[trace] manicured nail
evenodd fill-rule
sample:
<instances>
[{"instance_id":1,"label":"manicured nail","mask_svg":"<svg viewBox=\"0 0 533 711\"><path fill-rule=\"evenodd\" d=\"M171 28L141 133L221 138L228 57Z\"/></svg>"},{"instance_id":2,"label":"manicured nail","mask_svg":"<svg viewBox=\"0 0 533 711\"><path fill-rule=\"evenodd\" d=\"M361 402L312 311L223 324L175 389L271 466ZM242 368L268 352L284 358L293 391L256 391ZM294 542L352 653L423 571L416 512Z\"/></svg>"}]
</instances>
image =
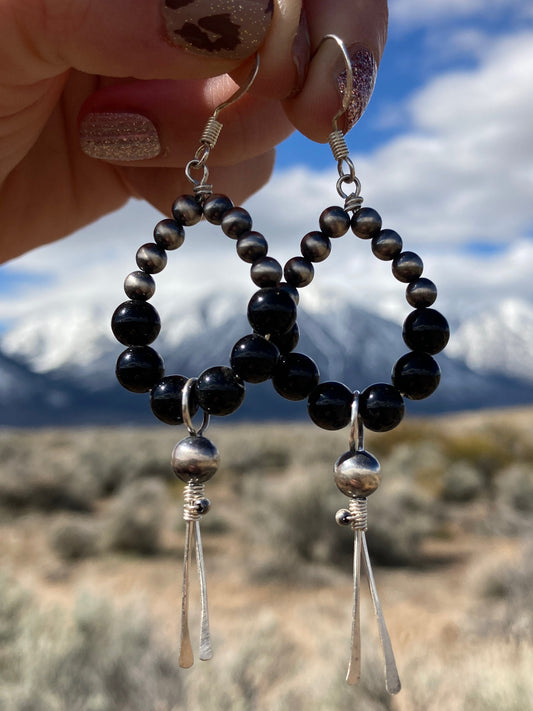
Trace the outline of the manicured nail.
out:
<instances>
[{"instance_id":1,"label":"manicured nail","mask_svg":"<svg viewBox=\"0 0 533 711\"><path fill-rule=\"evenodd\" d=\"M355 45L347 49L350 57L353 75L353 92L351 101L344 115L345 129L347 132L356 124L363 114L369 102L373 92L377 73L377 64L371 52L360 45ZM337 85L340 93L344 96L347 85L347 75L346 70L337 77Z\"/></svg>"},{"instance_id":2,"label":"manicured nail","mask_svg":"<svg viewBox=\"0 0 533 711\"><path fill-rule=\"evenodd\" d=\"M162 4L162 11L167 35L171 42L197 54L239 60L249 57L258 49L267 34L273 15L273 0L206 0L160 0Z\"/></svg>"},{"instance_id":3,"label":"manicured nail","mask_svg":"<svg viewBox=\"0 0 533 711\"><path fill-rule=\"evenodd\" d=\"M310 38L306 13L302 9L299 25L292 46L292 56L296 71L297 81L291 92L287 98L292 98L299 94L303 87L307 74L311 53Z\"/></svg>"},{"instance_id":4,"label":"manicured nail","mask_svg":"<svg viewBox=\"0 0 533 711\"><path fill-rule=\"evenodd\" d=\"M157 131L154 125L147 117L136 113L102 112L88 114L82 121L80 125L80 144L83 151L91 157L106 160L132 161L150 159L160 154L161 148Z\"/></svg>"}]
</instances>

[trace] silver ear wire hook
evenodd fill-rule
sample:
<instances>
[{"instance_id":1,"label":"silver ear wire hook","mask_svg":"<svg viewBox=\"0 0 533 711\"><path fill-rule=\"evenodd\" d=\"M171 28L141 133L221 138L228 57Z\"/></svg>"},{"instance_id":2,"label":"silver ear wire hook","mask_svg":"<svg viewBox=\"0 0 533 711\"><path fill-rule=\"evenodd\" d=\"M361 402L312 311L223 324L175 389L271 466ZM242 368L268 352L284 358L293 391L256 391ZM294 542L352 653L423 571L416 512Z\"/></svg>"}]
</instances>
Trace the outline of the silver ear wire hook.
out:
<instances>
[{"instance_id":1,"label":"silver ear wire hook","mask_svg":"<svg viewBox=\"0 0 533 711\"><path fill-rule=\"evenodd\" d=\"M327 39L335 41L343 56L346 69L346 89L342 96L342 102L341 107L332 120L333 132L338 131L338 119L347 111L353 96L353 71L350 59L345 45L341 38L334 34L326 34L321 40L318 46L317 51Z\"/></svg>"},{"instance_id":2,"label":"silver ear wire hook","mask_svg":"<svg viewBox=\"0 0 533 711\"><path fill-rule=\"evenodd\" d=\"M217 106L208 120L200 138L200 145L197 150L193 159L186 164L185 171L185 175L194 187L194 193L200 199L205 199L212 194L212 186L207 184L209 174L209 170L207 166L207 161L211 151L215 147L222 129L223 125L217 118L220 113L227 108L238 101L243 95L247 93L253 84L258 74L260 63L260 57L257 52L254 66L245 84L237 89L228 99ZM203 170L202 178L198 180L192 176L191 170Z\"/></svg>"}]
</instances>

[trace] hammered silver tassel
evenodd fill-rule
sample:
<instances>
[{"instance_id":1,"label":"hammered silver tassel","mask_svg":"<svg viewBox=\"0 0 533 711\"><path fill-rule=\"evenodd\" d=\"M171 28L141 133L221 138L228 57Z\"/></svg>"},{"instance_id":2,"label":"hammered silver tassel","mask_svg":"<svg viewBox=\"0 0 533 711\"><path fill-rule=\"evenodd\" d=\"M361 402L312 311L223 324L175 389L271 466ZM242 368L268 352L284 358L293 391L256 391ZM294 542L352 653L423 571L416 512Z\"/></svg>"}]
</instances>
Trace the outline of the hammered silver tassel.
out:
<instances>
[{"instance_id":1,"label":"hammered silver tassel","mask_svg":"<svg viewBox=\"0 0 533 711\"><path fill-rule=\"evenodd\" d=\"M360 594L361 560L364 562L379 633L385 665L385 681L387 691L391 694L399 693L401 686L391 642L381 607L373 574L366 540L367 520L367 497L378 488L380 481L380 466L378 460L364 449L364 431L358 411L358 395L356 391L352 408L352 423L350 439L350 449L337 460L334 471L335 482L340 491L350 498L349 508L336 511L336 522L342 526L351 526L354 532L353 582L353 598L351 648L350 658L346 680L348 684L354 685L359 682L361 674Z\"/></svg>"},{"instance_id":2,"label":"hammered silver tassel","mask_svg":"<svg viewBox=\"0 0 533 711\"><path fill-rule=\"evenodd\" d=\"M172 467L178 478L186 483L184 490L184 505L183 516L186 526L184 553L180 643L179 648L179 666L185 668L193 666L194 658L188 625L189 608L190 570L193 546L195 550L200 585L201 609L200 644L199 658L203 661L211 659L213 655L210 635L207 592L204 560L200 528L200 519L210 510L210 501L205 496L205 484L217 471L220 460L218 451L214 444L202 435L209 422L209 415L204 416L203 425L197 431L192 424L189 409L189 393L195 379L190 379L184 387L182 403L183 419L191 435L177 443L172 453Z\"/></svg>"}]
</instances>

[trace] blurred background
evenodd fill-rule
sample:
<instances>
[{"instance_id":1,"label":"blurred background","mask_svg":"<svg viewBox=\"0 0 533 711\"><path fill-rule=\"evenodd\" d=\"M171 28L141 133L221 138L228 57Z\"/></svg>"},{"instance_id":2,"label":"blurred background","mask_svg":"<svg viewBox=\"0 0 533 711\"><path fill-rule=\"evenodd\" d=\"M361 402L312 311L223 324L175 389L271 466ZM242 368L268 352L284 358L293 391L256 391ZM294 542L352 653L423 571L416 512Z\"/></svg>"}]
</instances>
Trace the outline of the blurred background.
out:
<instances>
[{"instance_id":1,"label":"blurred background","mask_svg":"<svg viewBox=\"0 0 533 711\"><path fill-rule=\"evenodd\" d=\"M181 489L168 473L170 451L183 432L153 421L145 396L122 392L113 376L119 348L109 329L110 315L124 297L122 286L140 244L149 241L160 214L139 201L58 243L38 249L0 267L0 572L0 703L7 710L162 711L173 709L332 711L353 704L364 710L526 711L533 708L532 438L533 353L533 8L527 0L431 0L392 0L389 40L370 107L347 138L366 201L424 262L424 272L440 289L436 307L449 318L453 333L445 353L437 356L443 375L441 388L427 401L407 404L408 418L396 431L368 438L368 447L382 461L383 485L370 501L369 546L405 690L393 700L385 692L370 601L364 599L363 682L356 690L345 687L351 608L351 535L334 524L334 512L346 503L331 480L332 463L347 449L347 432L319 432L307 422L303 403L282 402L269 386L250 386L245 404L230 423L215 423L210 431L222 454L223 466L208 491L214 507L205 520L205 540L216 654L214 661L186 672L177 669L176 652L182 548ZM342 237L301 296L301 350L315 358L323 378L339 379L356 389L389 378L391 365L403 352L400 326L409 311L402 286L360 239ZM187 231L186 242L159 277L153 302L164 324L156 345L171 372L194 374L215 362L226 363L234 341L247 331L243 305L254 291L246 268L217 227L199 225ZM322 209L336 203L336 167L329 149L294 135L280 146L273 180L246 205L279 262L296 255L302 235L317 228Z\"/></svg>"}]
</instances>

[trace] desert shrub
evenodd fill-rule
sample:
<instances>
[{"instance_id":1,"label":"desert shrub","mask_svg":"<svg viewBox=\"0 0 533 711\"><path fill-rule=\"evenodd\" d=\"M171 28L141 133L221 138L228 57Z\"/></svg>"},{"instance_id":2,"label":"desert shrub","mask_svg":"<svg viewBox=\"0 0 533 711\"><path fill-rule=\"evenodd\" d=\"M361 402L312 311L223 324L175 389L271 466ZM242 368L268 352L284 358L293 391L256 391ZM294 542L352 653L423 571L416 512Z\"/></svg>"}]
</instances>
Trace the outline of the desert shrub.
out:
<instances>
[{"instance_id":1,"label":"desert shrub","mask_svg":"<svg viewBox=\"0 0 533 711\"><path fill-rule=\"evenodd\" d=\"M40 610L26 599L24 603L24 620L16 619L11 624L11 634L0 659L5 663L0 665L0 707L8 711L27 711L32 708L41 711L149 711L157 709L164 711L182 708L183 692L173 655L154 635L150 621L144 612L136 608L116 610L108 602L85 596L80 598L71 617L57 611ZM2 598L14 592L3 585L0 591Z\"/></svg>"},{"instance_id":2,"label":"desert shrub","mask_svg":"<svg viewBox=\"0 0 533 711\"><path fill-rule=\"evenodd\" d=\"M509 454L490 430L484 432L468 432L443 438L443 450L451 462L461 461L468 464L478 472L483 481L485 490L490 496L493 492L495 476L508 462Z\"/></svg>"},{"instance_id":3,"label":"desert shrub","mask_svg":"<svg viewBox=\"0 0 533 711\"><path fill-rule=\"evenodd\" d=\"M478 470L469 463L464 461L458 461L451 464L442 478L441 492L440 493L442 499L446 501L460 503L467 503L477 498L483 490L484 484L483 479Z\"/></svg>"},{"instance_id":4,"label":"desert shrub","mask_svg":"<svg viewBox=\"0 0 533 711\"><path fill-rule=\"evenodd\" d=\"M100 530L98 525L95 521L79 515L78 517L59 521L55 523L50 532L49 537L49 542L51 547L60 558L65 561L72 561L89 557L96 554L98 549Z\"/></svg>"},{"instance_id":5,"label":"desert shrub","mask_svg":"<svg viewBox=\"0 0 533 711\"><path fill-rule=\"evenodd\" d=\"M104 546L109 549L146 555L155 554L159 548L161 536L164 524L165 502L165 486L163 482L153 479L133 481L123 488L111 505L104 528L103 537Z\"/></svg>"},{"instance_id":6,"label":"desert shrub","mask_svg":"<svg viewBox=\"0 0 533 711\"><path fill-rule=\"evenodd\" d=\"M498 476L496 482L497 497L499 501L518 512L526 514L533 512L533 474L531 466L519 463L515 463L502 471Z\"/></svg>"}]
</instances>

